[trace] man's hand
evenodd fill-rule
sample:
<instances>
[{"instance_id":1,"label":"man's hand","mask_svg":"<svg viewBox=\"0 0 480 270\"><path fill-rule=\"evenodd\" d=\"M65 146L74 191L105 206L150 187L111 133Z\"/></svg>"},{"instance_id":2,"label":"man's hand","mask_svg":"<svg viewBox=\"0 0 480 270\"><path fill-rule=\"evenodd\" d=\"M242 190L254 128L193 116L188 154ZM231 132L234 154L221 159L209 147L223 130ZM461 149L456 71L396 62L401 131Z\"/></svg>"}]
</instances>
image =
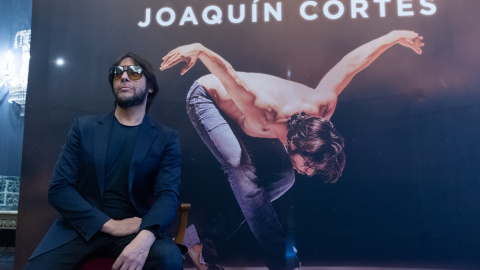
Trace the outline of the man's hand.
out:
<instances>
[{"instance_id":1,"label":"man's hand","mask_svg":"<svg viewBox=\"0 0 480 270\"><path fill-rule=\"evenodd\" d=\"M422 49L420 48L424 46L423 40L423 36L419 36L419 34L413 31L399 30L395 30L397 31L392 31L391 35L392 34L396 37L398 44L399 44L406 47L411 49L418 54L422 54Z\"/></svg>"},{"instance_id":2,"label":"man's hand","mask_svg":"<svg viewBox=\"0 0 480 270\"><path fill-rule=\"evenodd\" d=\"M140 270L143 268L151 246L154 242L156 238L153 233L147 230L142 230L124 249L113 265L112 270Z\"/></svg>"},{"instance_id":3,"label":"man's hand","mask_svg":"<svg viewBox=\"0 0 480 270\"><path fill-rule=\"evenodd\" d=\"M161 65L160 70L164 70L169 68L183 61L187 63L185 67L181 71L181 75L185 74L196 62L201 52L204 47L199 43L192 44L181 46L171 51L165 56L163 57L163 61Z\"/></svg>"},{"instance_id":4,"label":"man's hand","mask_svg":"<svg viewBox=\"0 0 480 270\"><path fill-rule=\"evenodd\" d=\"M130 235L138 232L142 219L137 217L132 217L134 218L129 218L121 220L115 220L111 219L105 223L101 229L101 231L108 234L116 237L120 237Z\"/></svg>"}]
</instances>

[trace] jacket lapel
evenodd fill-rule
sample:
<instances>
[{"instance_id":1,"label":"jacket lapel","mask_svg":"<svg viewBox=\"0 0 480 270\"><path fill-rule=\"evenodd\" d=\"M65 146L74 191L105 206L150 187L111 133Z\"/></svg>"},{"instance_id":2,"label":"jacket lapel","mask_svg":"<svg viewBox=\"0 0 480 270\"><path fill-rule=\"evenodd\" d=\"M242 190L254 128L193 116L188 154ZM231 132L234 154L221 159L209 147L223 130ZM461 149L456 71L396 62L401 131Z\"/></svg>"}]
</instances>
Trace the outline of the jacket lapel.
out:
<instances>
[{"instance_id":1,"label":"jacket lapel","mask_svg":"<svg viewBox=\"0 0 480 270\"><path fill-rule=\"evenodd\" d=\"M104 190L105 176L106 156L108 144L109 135L113 118L113 113L97 117L97 122L94 127L93 134L94 159L96 167L98 181L100 193L103 200Z\"/></svg>"},{"instance_id":2,"label":"jacket lapel","mask_svg":"<svg viewBox=\"0 0 480 270\"><path fill-rule=\"evenodd\" d=\"M134 177L139 166L142 162L147 154L155 138L157 133L157 129L155 125L149 118L147 114L146 114L141 125L134 149L130 165L129 172L129 190L130 192L133 184Z\"/></svg>"}]
</instances>

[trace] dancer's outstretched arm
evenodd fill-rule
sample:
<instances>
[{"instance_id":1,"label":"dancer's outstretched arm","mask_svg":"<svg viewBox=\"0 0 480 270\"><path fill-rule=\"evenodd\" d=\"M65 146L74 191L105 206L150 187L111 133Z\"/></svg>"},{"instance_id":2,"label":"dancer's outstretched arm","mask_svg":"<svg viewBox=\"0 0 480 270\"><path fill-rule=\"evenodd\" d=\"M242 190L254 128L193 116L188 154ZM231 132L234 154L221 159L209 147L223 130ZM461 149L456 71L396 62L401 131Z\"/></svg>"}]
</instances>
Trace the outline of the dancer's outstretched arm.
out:
<instances>
[{"instance_id":1,"label":"dancer's outstretched arm","mask_svg":"<svg viewBox=\"0 0 480 270\"><path fill-rule=\"evenodd\" d=\"M316 88L316 90L326 93L330 92L338 96L350 82L354 76L367 67L385 51L396 43L411 49L417 54L421 54L424 43L422 42L423 37L412 31L396 30L369 42L359 47L348 54L325 75Z\"/></svg>"},{"instance_id":2,"label":"dancer's outstretched arm","mask_svg":"<svg viewBox=\"0 0 480 270\"><path fill-rule=\"evenodd\" d=\"M236 119L237 123L243 127L246 122L246 118L255 118L255 122L264 121L267 119L258 118L258 115L262 115L258 106L255 106L256 95L249 89L247 84L240 78L232 66L224 59L219 55L199 43L192 44L181 46L169 52L163 59L160 70L165 70L183 61L187 63L185 67L181 70L181 74L184 74L200 59L213 75L215 75L221 82L227 92L243 115L240 119Z\"/></svg>"}]
</instances>

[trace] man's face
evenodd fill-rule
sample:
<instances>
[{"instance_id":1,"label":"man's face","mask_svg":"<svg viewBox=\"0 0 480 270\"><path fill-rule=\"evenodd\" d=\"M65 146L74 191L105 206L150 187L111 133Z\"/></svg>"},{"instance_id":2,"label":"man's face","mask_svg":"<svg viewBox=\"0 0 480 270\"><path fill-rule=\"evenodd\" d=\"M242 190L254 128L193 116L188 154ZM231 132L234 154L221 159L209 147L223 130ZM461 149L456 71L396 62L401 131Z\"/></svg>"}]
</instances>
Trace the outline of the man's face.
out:
<instances>
[{"instance_id":1,"label":"man's face","mask_svg":"<svg viewBox=\"0 0 480 270\"><path fill-rule=\"evenodd\" d=\"M292 162L292 164L294 168L298 173L312 177L315 173L315 169L309 167L305 164L305 160L301 155L297 154L289 155Z\"/></svg>"},{"instance_id":2,"label":"man's face","mask_svg":"<svg viewBox=\"0 0 480 270\"><path fill-rule=\"evenodd\" d=\"M123 72L121 78L117 80L113 80L113 88L112 90L116 100L118 106L122 108L127 108L140 105L142 104L146 104L146 100L148 93L152 93L152 89L147 89L146 78L143 73L141 78L137 80L133 80L128 76L127 72ZM124 58L119 64L119 66L125 66L136 65L132 58Z\"/></svg>"}]
</instances>

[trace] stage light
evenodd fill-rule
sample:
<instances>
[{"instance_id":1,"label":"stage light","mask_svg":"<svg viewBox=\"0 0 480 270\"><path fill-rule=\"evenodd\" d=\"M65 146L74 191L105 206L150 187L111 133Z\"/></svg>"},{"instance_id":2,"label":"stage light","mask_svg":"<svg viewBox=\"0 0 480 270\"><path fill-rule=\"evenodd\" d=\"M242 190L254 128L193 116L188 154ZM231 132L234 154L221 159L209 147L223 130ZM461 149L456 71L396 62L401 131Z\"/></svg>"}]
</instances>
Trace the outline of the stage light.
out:
<instances>
[{"instance_id":1,"label":"stage light","mask_svg":"<svg viewBox=\"0 0 480 270\"><path fill-rule=\"evenodd\" d=\"M62 66L66 63L65 62L63 58L58 58L55 63L56 63L57 66Z\"/></svg>"}]
</instances>

